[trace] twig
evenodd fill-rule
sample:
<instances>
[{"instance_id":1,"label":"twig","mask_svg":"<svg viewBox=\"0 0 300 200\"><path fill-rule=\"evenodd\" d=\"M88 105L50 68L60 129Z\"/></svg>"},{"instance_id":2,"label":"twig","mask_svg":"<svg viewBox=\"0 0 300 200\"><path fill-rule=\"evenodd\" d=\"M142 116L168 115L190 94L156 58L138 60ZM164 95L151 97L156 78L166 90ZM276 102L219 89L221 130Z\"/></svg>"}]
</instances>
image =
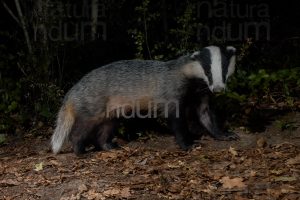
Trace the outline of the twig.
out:
<instances>
[{"instance_id":1,"label":"twig","mask_svg":"<svg viewBox=\"0 0 300 200\"><path fill-rule=\"evenodd\" d=\"M152 60L151 52L149 47L148 38L147 22L146 19L146 13L144 10L143 16L144 20L144 24L145 38L146 45L148 53L150 59Z\"/></svg>"},{"instance_id":2,"label":"twig","mask_svg":"<svg viewBox=\"0 0 300 200\"><path fill-rule=\"evenodd\" d=\"M30 41L28 32L26 26L24 18L22 12L21 7L19 1L20 0L15 0L16 7L20 20L21 26L23 30L24 34L28 49L29 53L32 54L32 47Z\"/></svg>"},{"instance_id":3,"label":"twig","mask_svg":"<svg viewBox=\"0 0 300 200\"><path fill-rule=\"evenodd\" d=\"M18 16L15 16L11 9L10 9L4 1L2 1L2 3L4 7L14 20L20 25L20 22L18 18L16 17Z\"/></svg>"}]
</instances>

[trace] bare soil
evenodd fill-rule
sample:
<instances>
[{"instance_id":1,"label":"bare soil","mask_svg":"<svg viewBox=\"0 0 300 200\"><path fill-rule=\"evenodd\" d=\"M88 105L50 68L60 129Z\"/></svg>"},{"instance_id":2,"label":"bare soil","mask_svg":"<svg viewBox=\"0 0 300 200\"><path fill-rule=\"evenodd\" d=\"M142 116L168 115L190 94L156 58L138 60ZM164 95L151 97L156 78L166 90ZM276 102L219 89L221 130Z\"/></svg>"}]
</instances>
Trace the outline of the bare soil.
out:
<instances>
[{"instance_id":1,"label":"bare soil","mask_svg":"<svg viewBox=\"0 0 300 200\"><path fill-rule=\"evenodd\" d=\"M288 127L282 131L275 120L263 133L249 133L243 128L236 128L236 132L240 135L241 141L215 141L207 137L202 139L192 150L186 152L179 149L172 135L154 135L127 143L123 141L120 149L103 152L90 152L81 157L76 157L72 152L71 148L67 145L61 153L57 155L51 153L49 145L49 137L29 137L9 142L9 144L0 147L0 199L140 199L234 199L238 200L251 199L300 199L300 112L295 112L280 117L279 121L293 121L293 127Z\"/></svg>"}]
</instances>

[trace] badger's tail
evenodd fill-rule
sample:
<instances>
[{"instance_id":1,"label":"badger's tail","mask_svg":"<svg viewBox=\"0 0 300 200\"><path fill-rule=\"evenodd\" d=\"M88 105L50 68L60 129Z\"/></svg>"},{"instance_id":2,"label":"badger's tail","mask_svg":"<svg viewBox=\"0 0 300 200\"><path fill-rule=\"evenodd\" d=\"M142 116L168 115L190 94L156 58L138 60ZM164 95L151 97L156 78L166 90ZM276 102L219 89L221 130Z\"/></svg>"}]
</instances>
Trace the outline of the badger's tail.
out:
<instances>
[{"instance_id":1,"label":"badger's tail","mask_svg":"<svg viewBox=\"0 0 300 200\"><path fill-rule=\"evenodd\" d=\"M71 131L73 125L75 121L75 114L73 106L71 103L65 102L65 103L61 108L58 114L56 125L56 127L52 136L51 141L52 149L53 153L57 154L60 150L65 140Z\"/></svg>"}]
</instances>

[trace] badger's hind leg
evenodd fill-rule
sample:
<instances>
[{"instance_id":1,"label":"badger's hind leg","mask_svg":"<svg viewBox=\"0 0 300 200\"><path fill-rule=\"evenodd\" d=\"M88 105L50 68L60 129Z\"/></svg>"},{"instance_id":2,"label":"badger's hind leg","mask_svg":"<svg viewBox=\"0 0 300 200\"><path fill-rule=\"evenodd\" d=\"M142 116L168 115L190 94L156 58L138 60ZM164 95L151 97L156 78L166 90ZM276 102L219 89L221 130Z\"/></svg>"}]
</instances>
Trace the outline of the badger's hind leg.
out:
<instances>
[{"instance_id":1,"label":"badger's hind leg","mask_svg":"<svg viewBox=\"0 0 300 200\"><path fill-rule=\"evenodd\" d=\"M72 144L73 150L76 155L78 155L82 154L86 152L85 149L86 145L90 142L91 136L91 134L93 130L97 125L97 121L93 120L76 119L75 124L72 129L71 134L70 132L69 138Z\"/></svg>"},{"instance_id":2,"label":"badger's hind leg","mask_svg":"<svg viewBox=\"0 0 300 200\"><path fill-rule=\"evenodd\" d=\"M116 120L112 119L110 120L106 120L101 123L99 128L98 129L96 134L95 147L96 150L109 150L118 147L118 145L112 141L114 137L117 130L117 124Z\"/></svg>"}]
</instances>

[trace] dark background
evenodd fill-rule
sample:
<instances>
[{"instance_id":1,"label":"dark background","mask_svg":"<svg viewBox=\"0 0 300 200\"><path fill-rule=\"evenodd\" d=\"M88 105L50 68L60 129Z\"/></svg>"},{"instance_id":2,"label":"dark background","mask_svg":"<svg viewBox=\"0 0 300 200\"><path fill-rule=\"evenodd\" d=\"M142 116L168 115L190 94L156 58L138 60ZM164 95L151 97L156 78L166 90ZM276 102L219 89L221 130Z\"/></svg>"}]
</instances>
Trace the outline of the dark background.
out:
<instances>
[{"instance_id":1,"label":"dark background","mask_svg":"<svg viewBox=\"0 0 300 200\"><path fill-rule=\"evenodd\" d=\"M125 59L148 59L169 60L211 44L224 45L233 45L238 48L239 57L238 68L235 78L231 81L228 93L220 98L224 98L226 105L221 106L227 110L229 119L241 118L246 120L239 123L250 124L252 118L257 118L257 110L265 109L273 105L278 110L299 110L299 87L300 83L299 62L300 33L299 28L299 7L296 0L283 2L255 0L241 1L204 1L208 6L202 6L198 9L199 1L193 0L164 0L160 1L146 0L141 1L133 0L107 1L98 0L98 21L105 25L106 31L101 25L97 26L97 32L92 36L91 29L92 19L91 15L92 1L74 0L76 1L36 0L13 1L3 0L0 6L0 85L0 133L11 134L20 129L30 130L34 127L41 127L45 124L52 125L64 94L71 86L90 70L110 62ZM207 27L210 31L222 24L226 24L225 32L230 28L230 33L235 36L240 33L237 27L243 27L250 23L264 23L268 25L268 30L262 28L257 36L253 27L233 40L217 31L213 38L206 31L198 33L198 29L201 25ZM227 14L214 15L210 13L222 8ZM230 4L234 6L233 12L240 12L240 16L229 14L231 10ZM16 2L20 3L22 18L16 7ZM31 49L29 49L24 32L27 32ZM262 8L267 8L263 14L259 14ZM9 10L13 13L17 20L12 17ZM23 19L26 31L22 25ZM246 109L251 110L245 114ZM269 30L270 36L266 37ZM33 27L45 27L39 29Z\"/></svg>"}]
</instances>

